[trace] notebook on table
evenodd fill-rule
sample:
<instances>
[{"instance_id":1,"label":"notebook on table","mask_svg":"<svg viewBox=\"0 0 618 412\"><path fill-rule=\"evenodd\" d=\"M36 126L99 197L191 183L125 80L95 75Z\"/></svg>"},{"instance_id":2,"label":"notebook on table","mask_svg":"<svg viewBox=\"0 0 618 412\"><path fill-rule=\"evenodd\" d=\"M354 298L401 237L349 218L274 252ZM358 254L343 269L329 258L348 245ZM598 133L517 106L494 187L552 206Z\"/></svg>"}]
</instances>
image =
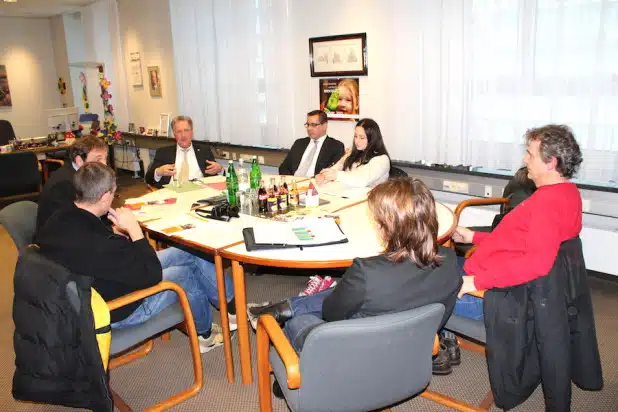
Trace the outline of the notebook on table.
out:
<instances>
[{"instance_id":1,"label":"notebook on table","mask_svg":"<svg viewBox=\"0 0 618 412\"><path fill-rule=\"evenodd\" d=\"M334 219L328 218L323 219L315 219L292 222L270 223L258 224L242 230L246 248L249 251L300 247L298 248L329 245L334 244L347 243L348 239Z\"/></svg>"}]
</instances>

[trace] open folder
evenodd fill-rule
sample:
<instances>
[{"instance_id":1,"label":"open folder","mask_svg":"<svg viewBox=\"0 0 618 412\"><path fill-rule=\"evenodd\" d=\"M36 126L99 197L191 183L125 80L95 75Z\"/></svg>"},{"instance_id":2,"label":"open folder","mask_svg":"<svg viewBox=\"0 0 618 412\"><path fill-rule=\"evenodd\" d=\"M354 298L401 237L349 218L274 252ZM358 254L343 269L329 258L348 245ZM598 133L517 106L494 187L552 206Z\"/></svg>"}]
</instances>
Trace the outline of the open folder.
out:
<instances>
[{"instance_id":1,"label":"open folder","mask_svg":"<svg viewBox=\"0 0 618 412\"><path fill-rule=\"evenodd\" d=\"M347 238L335 220L330 218L324 218L322 219L314 219L291 222L282 222L258 224L252 227L243 229L243 235L247 251L287 248L319 246L343 243L349 242Z\"/></svg>"}]
</instances>

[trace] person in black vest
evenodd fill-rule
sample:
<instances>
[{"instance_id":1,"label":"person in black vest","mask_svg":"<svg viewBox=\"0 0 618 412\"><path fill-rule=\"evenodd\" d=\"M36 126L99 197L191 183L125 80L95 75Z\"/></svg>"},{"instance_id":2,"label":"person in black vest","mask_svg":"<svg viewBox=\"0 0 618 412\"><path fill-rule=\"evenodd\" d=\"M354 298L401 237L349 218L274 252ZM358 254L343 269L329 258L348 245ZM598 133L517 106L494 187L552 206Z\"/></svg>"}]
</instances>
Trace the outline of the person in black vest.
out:
<instances>
[{"instance_id":1,"label":"person in black vest","mask_svg":"<svg viewBox=\"0 0 618 412\"><path fill-rule=\"evenodd\" d=\"M144 237L140 226L132 212L124 208L113 209L111 205L116 191L115 173L111 168L98 162L86 163L74 174L73 181L76 195L74 204L62 208L53 214L41 229L39 235L39 246L43 255L65 267L75 274L94 278L93 287L107 302L138 290L153 286L163 280L177 283L186 291L199 337L200 351L205 353L221 345L223 341L219 326L212 323L210 304L218 306L216 280L213 285L212 264L179 249L171 248L155 252ZM111 312L112 328L120 328L143 323L177 301L177 295L171 291L165 291ZM124 235L116 234L100 220L105 215Z\"/></svg>"},{"instance_id":2,"label":"person in black vest","mask_svg":"<svg viewBox=\"0 0 618 412\"><path fill-rule=\"evenodd\" d=\"M311 177L316 175L326 168L333 166L344 155L344 147L343 143L327 135L328 121L326 113L320 110L315 110L308 113L305 125L307 131L308 137L303 138L296 140L286 157L279 167L279 173L283 175L290 175Z\"/></svg>"},{"instance_id":3,"label":"person in black vest","mask_svg":"<svg viewBox=\"0 0 618 412\"><path fill-rule=\"evenodd\" d=\"M72 204L75 199L75 191L72 180L75 173L85 162L98 162L107 165L108 146L102 139L92 136L86 136L76 140L74 144L68 149L69 157L62 167L55 171L51 176L48 182L44 185L38 201L38 209L36 227L36 235L53 213L65 206Z\"/></svg>"},{"instance_id":4,"label":"person in black vest","mask_svg":"<svg viewBox=\"0 0 618 412\"><path fill-rule=\"evenodd\" d=\"M222 171L223 167L216 162L210 147L206 143L193 140L193 120L187 116L177 116L172 121L171 126L177 145L157 149L154 159L150 165L145 177L146 183L157 188L161 188L170 182L172 176L180 176L186 181L203 177L207 175L215 175Z\"/></svg>"}]
</instances>

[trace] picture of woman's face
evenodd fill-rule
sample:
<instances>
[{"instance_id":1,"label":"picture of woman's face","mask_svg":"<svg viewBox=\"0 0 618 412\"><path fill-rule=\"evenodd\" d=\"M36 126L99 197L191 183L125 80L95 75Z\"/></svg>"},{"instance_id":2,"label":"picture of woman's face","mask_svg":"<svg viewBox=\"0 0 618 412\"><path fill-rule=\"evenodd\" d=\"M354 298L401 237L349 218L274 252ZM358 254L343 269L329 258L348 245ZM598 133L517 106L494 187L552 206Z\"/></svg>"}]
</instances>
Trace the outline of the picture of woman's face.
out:
<instances>
[{"instance_id":1,"label":"picture of woman's face","mask_svg":"<svg viewBox=\"0 0 618 412\"><path fill-rule=\"evenodd\" d=\"M357 114L359 108L355 107L354 98L352 91L347 87L339 87L338 90L339 98L338 107L338 111L342 111L345 114Z\"/></svg>"},{"instance_id":2,"label":"picture of woman's face","mask_svg":"<svg viewBox=\"0 0 618 412\"><path fill-rule=\"evenodd\" d=\"M354 144L356 148L358 151L362 151L366 149L368 144L368 139L364 129L360 125L355 128L354 140Z\"/></svg>"},{"instance_id":3,"label":"picture of woman's face","mask_svg":"<svg viewBox=\"0 0 618 412\"><path fill-rule=\"evenodd\" d=\"M153 89L155 89L157 88L159 83L158 80L157 72L153 70L150 72L151 76L151 85Z\"/></svg>"}]
</instances>

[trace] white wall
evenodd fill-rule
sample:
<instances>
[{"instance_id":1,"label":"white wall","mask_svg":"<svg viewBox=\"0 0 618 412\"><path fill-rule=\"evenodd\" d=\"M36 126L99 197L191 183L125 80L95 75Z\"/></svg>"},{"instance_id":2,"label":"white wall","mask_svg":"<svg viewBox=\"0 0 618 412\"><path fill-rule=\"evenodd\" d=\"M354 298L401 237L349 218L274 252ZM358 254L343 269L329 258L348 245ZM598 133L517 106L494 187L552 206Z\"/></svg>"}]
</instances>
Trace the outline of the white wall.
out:
<instances>
[{"instance_id":1,"label":"white wall","mask_svg":"<svg viewBox=\"0 0 618 412\"><path fill-rule=\"evenodd\" d=\"M334 3L328 0L314 0L309 2L305 1L290 1L289 15L292 22L295 54L293 55L296 90L294 92L294 104L297 109L295 116L296 138L306 135L303 125L306 112L319 108L319 92L318 78L310 77L308 38L362 32L367 32L368 68L368 76L359 76L360 96L360 117L369 115L377 121L381 128L389 150L391 146L388 138L394 128L385 122L388 112L394 110L389 104L389 73L394 67L389 64L396 49L384 45L393 45L391 20L392 8L385 5L392 3L372 0L342 0ZM354 122L336 121L329 121L329 135L338 138L348 147L352 144L354 129ZM405 61L400 61L400 65L405 65Z\"/></svg>"},{"instance_id":2,"label":"white wall","mask_svg":"<svg viewBox=\"0 0 618 412\"><path fill-rule=\"evenodd\" d=\"M150 0L145 8L143 3L132 0L118 0L118 7L123 57L125 61L125 77L128 93L129 121L135 123L136 127L159 128L160 113L171 113L172 117L178 114L177 90L174 69L174 61L169 8L168 0ZM159 66L162 83L162 97L150 97L148 85L148 66ZM142 70L143 86L132 86L130 79L129 55L136 52L140 53Z\"/></svg>"},{"instance_id":3,"label":"white wall","mask_svg":"<svg viewBox=\"0 0 618 412\"><path fill-rule=\"evenodd\" d=\"M66 84L67 90L65 94L60 96L60 101L62 105L67 107L74 106L73 99L73 93L71 85L71 78L68 63L68 53L66 40L63 20L62 16L55 16L51 18L52 41L54 54L54 59L57 75L57 77L61 77Z\"/></svg>"},{"instance_id":4,"label":"white wall","mask_svg":"<svg viewBox=\"0 0 618 412\"><path fill-rule=\"evenodd\" d=\"M0 109L0 118L11 121L17 136L23 138L47 135L50 131L47 126L47 117L45 110L61 107L60 95L57 89L57 78L52 41L52 35L50 19L46 18L22 18L0 17L0 64L6 65L13 106L7 109Z\"/></svg>"}]
</instances>

